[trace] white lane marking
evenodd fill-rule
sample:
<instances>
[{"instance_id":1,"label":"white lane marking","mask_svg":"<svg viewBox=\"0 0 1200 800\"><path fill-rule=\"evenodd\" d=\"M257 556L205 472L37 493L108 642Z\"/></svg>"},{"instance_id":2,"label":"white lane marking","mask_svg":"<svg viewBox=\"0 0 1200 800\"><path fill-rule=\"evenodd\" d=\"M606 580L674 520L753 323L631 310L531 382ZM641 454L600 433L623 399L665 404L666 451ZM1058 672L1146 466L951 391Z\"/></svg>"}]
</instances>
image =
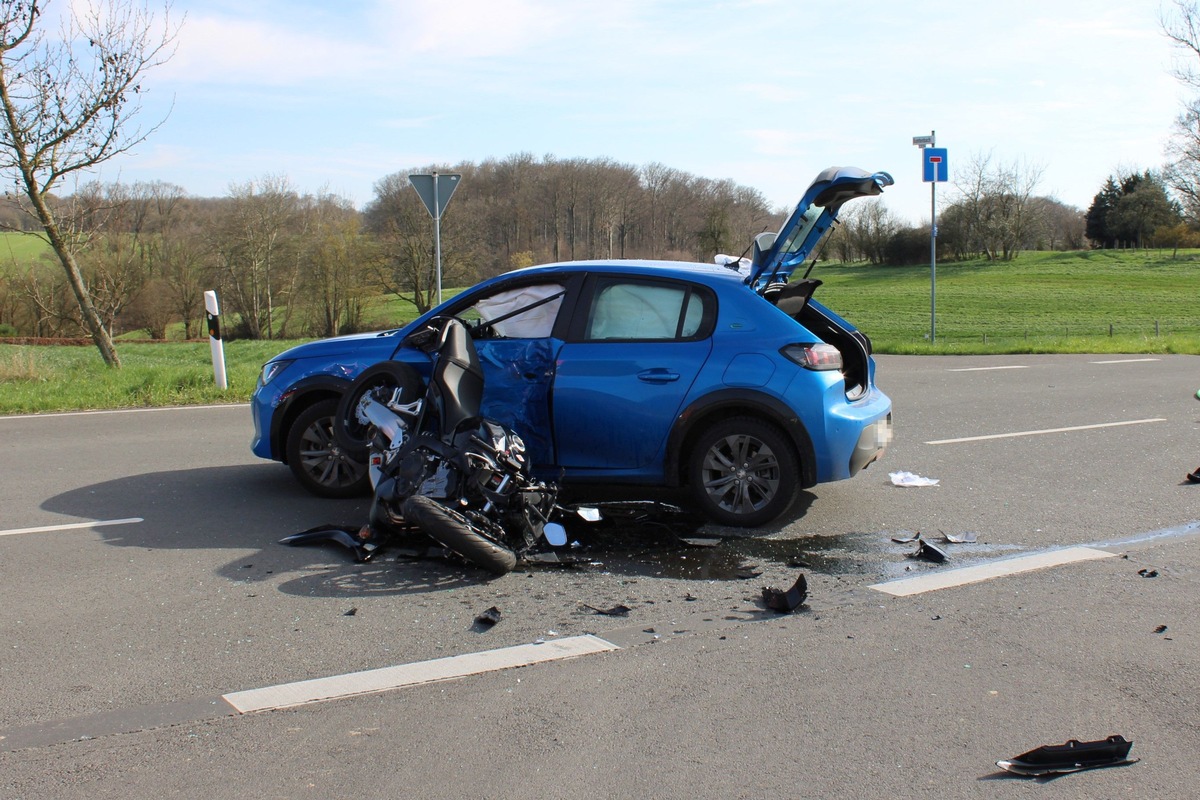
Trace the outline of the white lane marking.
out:
<instances>
[{"instance_id":1,"label":"white lane marking","mask_svg":"<svg viewBox=\"0 0 1200 800\"><path fill-rule=\"evenodd\" d=\"M1133 358L1131 359L1105 360L1099 361L1093 361L1088 363L1095 364L1119 364L1130 363L1153 362L1161 361L1161 358Z\"/></svg>"},{"instance_id":2,"label":"white lane marking","mask_svg":"<svg viewBox=\"0 0 1200 800\"><path fill-rule=\"evenodd\" d=\"M1021 431L1008 433L984 435L951 439L927 441L926 445L936 445L962 443L997 439L1049 434L1134 425L1166 421L1165 417L1144 419L1049 429Z\"/></svg>"},{"instance_id":3,"label":"white lane marking","mask_svg":"<svg viewBox=\"0 0 1200 800\"><path fill-rule=\"evenodd\" d=\"M432 682L620 649L617 645L592 635L582 635L535 644L527 644L371 670L225 694L222 698L241 713L271 710L383 691Z\"/></svg>"},{"instance_id":4,"label":"white lane marking","mask_svg":"<svg viewBox=\"0 0 1200 800\"><path fill-rule=\"evenodd\" d=\"M0 422L8 420L33 419L49 419L73 416L82 416L155 412L222 409L229 408L244 409L248 407L249 403L231 403L229 404L220 404L135 408L111 409L62 412L50 412L0 416Z\"/></svg>"},{"instance_id":5,"label":"white lane marking","mask_svg":"<svg viewBox=\"0 0 1200 800\"><path fill-rule=\"evenodd\" d=\"M1065 549L994 561L986 564L949 570L872 585L872 589L896 596L908 596L941 589L950 588L1044 568L1091 560L1113 557L1115 554L1088 547L1072 547Z\"/></svg>"},{"instance_id":6,"label":"white lane marking","mask_svg":"<svg viewBox=\"0 0 1200 800\"><path fill-rule=\"evenodd\" d=\"M138 523L143 522L144 518L126 518L122 519L93 521L46 526L4 530L0 530L0 536L7 536L34 533L38 533L91 528L106 526Z\"/></svg>"},{"instance_id":7,"label":"white lane marking","mask_svg":"<svg viewBox=\"0 0 1200 800\"><path fill-rule=\"evenodd\" d=\"M961 372L984 371L1022 369L1030 368L1026 365L1011 365L1009 366L977 367L969 368L960 368L946 369L950 372Z\"/></svg>"}]
</instances>

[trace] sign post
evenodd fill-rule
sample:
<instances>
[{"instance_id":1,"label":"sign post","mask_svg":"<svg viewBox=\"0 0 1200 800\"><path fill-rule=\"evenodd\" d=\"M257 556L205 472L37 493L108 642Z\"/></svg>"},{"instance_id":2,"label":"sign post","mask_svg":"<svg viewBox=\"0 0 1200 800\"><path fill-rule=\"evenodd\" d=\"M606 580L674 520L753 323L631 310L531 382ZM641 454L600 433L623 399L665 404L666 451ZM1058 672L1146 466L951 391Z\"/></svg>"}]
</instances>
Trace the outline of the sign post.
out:
<instances>
[{"instance_id":1,"label":"sign post","mask_svg":"<svg viewBox=\"0 0 1200 800\"><path fill-rule=\"evenodd\" d=\"M936 341L936 238L937 234L936 211L936 183L948 181L948 161L946 148L936 148L935 130L928 136L913 136L913 144L922 150L923 158L923 181L931 184L931 242L930 247L931 257L930 342Z\"/></svg>"},{"instance_id":2,"label":"sign post","mask_svg":"<svg viewBox=\"0 0 1200 800\"><path fill-rule=\"evenodd\" d=\"M435 249L437 296L438 305L442 302L442 281L440 227L440 221L443 211L450 200L461 178L461 174L440 174L436 171L426 174L412 174L408 176L410 183L417 192L435 223Z\"/></svg>"}]
</instances>

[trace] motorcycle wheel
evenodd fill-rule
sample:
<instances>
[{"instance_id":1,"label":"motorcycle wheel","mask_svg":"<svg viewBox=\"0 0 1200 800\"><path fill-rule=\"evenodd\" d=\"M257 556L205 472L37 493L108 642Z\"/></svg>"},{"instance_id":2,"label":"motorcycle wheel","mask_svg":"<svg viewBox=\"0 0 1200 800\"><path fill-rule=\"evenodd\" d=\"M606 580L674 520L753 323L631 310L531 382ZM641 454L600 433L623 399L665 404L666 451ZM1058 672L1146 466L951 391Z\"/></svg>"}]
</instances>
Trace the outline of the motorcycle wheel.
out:
<instances>
[{"instance_id":1,"label":"motorcycle wheel","mask_svg":"<svg viewBox=\"0 0 1200 800\"><path fill-rule=\"evenodd\" d=\"M415 369L408 364L396 361L383 361L368 368L359 375L340 399L334 418L333 432L336 442L344 451L362 461L366 460L370 444L368 426L359 422L355 415L359 401L367 392L378 388L401 389L401 402L411 402L421 396L424 391L424 383Z\"/></svg>"},{"instance_id":2,"label":"motorcycle wheel","mask_svg":"<svg viewBox=\"0 0 1200 800\"><path fill-rule=\"evenodd\" d=\"M497 575L506 574L516 568L517 558L513 550L496 541L470 522L465 516L425 496L415 495L405 500L401 512L406 521L417 526L427 535L472 563Z\"/></svg>"}]
</instances>

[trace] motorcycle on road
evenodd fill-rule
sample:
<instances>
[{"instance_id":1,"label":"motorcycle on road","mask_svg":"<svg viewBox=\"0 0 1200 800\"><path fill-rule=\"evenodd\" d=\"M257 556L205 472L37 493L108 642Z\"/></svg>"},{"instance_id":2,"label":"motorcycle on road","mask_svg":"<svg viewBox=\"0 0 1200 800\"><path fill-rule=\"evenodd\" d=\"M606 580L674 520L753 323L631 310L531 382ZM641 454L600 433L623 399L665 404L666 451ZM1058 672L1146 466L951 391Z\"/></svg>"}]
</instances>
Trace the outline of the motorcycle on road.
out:
<instances>
[{"instance_id":1,"label":"motorcycle on road","mask_svg":"<svg viewBox=\"0 0 1200 800\"><path fill-rule=\"evenodd\" d=\"M558 486L533 478L522 438L512 430L480 414L485 379L480 361L466 324L455 317L439 318L419 337L433 361L431 378L422 392L423 381L412 366L398 361L384 361L365 370L342 397L333 430L342 446L355 451L366 445L374 492L368 524L358 533L356 545L369 552L388 538L417 530L481 568L502 575L514 569L520 557L545 541L555 547L567 543L564 527L550 518L563 511L557 504Z\"/></svg>"}]
</instances>

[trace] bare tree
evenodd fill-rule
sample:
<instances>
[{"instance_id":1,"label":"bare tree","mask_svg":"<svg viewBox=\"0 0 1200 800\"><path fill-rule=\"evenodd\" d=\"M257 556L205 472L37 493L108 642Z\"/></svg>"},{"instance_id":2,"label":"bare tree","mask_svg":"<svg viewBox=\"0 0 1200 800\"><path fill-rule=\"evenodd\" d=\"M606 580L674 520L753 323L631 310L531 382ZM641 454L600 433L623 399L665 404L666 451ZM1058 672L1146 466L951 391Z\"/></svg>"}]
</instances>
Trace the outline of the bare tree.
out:
<instances>
[{"instance_id":1,"label":"bare tree","mask_svg":"<svg viewBox=\"0 0 1200 800\"><path fill-rule=\"evenodd\" d=\"M316 335L324 337L357 331L361 327L363 307L368 294L370 265L366 256L366 242L361 230L361 222L350 201L332 194L324 193L303 199L301 212L303 229L301 234L304 265L301 283L304 304L308 306L311 317L310 326Z\"/></svg>"},{"instance_id":2,"label":"bare tree","mask_svg":"<svg viewBox=\"0 0 1200 800\"><path fill-rule=\"evenodd\" d=\"M1183 103L1183 108L1173 125L1173 132L1165 150L1169 160L1163 171L1163 179L1181 201L1185 212L1193 224L1200 220L1200 96L1194 95ZM1181 83L1194 90L1200 89L1200 5L1192 0L1174 0L1172 11L1160 10L1160 24L1165 35L1182 55L1183 59L1171 72Z\"/></svg>"},{"instance_id":3,"label":"bare tree","mask_svg":"<svg viewBox=\"0 0 1200 800\"><path fill-rule=\"evenodd\" d=\"M245 335L253 339L283 337L290 308L287 304L298 279L293 234L298 220L300 198L285 176L269 176L263 179L232 187L230 203L224 207L215 247L219 255L223 287L232 307L241 317ZM276 309L283 309L284 319L276 319Z\"/></svg>"},{"instance_id":4,"label":"bare tree","mask_svg":"<svg viewBox=\"0 0 1200 800\"><path fill-rule=\"evenodd\" d=\"M5 122L0 128L0 171L14 174L46 239L62 264L87 330L108 366L120 366L119 357L93 303L77 262L72 242L64 236L47 196L63 179L91 169L136 146L158 127L142 129L132 123L140 108L141 83L147 71L171 58L177 31L166 20L160 26L147 8L134 0L106 0L71 10L59 39L51 36L41 27L46 0L0 0L0 106Z\"/></svg>"},{"instance_id":5,"label":"bare tree","mask_svg":"<svg viewBox=\"0 0 1200 800\"><path fill-rule=\"evenodd\" d=\"M953 219L964 253L975 252L982 253L990 260L1011 260L1027 242L1035 238L1037 221L1031 207L1035 190L1041 178L1043 167L1024 164L993 164L991 154L978 154L959 169L960 178L954 182L959 195L945 210L945 214Z\"/></svg>"}]
</instances>

